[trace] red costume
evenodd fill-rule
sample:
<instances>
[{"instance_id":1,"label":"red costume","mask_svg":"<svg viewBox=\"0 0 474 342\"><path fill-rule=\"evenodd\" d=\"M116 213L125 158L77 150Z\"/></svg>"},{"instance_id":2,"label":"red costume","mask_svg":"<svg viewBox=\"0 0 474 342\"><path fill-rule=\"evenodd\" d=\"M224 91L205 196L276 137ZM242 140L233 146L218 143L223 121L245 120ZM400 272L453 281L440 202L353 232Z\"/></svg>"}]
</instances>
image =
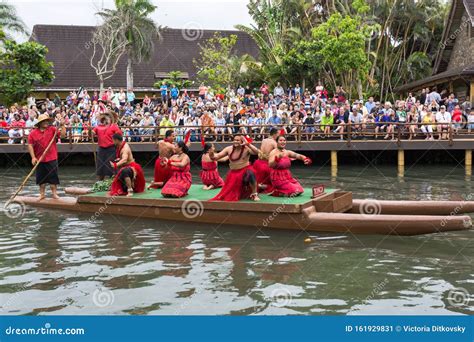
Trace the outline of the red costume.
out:
<instances>
[{"instance_id":1,"label":"red costume","mask_svg":"<svg viewBox=\"0 0 474 342\"><path fill-rule=\"evenodd\" d=\"M217 170L217 163L216 161L208 162L202 161L202 171L200 172L200 176L203 184L207 186L211 185L215 188L219 188L223 186L224 185L224 181L223 180L220 176Z\"/></svg>"},{"instance_id":2,"label":"red costume","mask_svg":"<svg viewBox=\"0 0 474 342\"><path fill-rule=\"evenodd\" d=\"M237 201L241 199L248 198L252 192L250 187L250 183L251 177L255 177L254 172L252 166L249 165L243 168L235 170L231 169L228 173L225 180L224 185L219 193L213 198L209 201L214 201L218 200L223 201Z\"/></svg>"},{"instance_id":3,"label":"red costume","mask_svg":"<svg viewBox=\"0 0 474 342\"><path fill-rule=\"evenodd\" d=\"M164 184L169 180L172 175L172 169L166 164L162 165L162 160L159 156L155 161L154 176L154 182L159 183L163 182L162 183ZM150 187L156 189L160 187L156 185L153 185Z\"/></svg>"},{"instance_id":4,"label":"red costume","mask_svg":"<svg viewBox=\"0 0 474 342\"><path fill-rule=\"evenodd\" d=\"M272 191L272 186L270 177L271 169L269 166L268 160L262 159L257 159L253 164L253 169L254 167L256 179L258 184L266 185L266 187L263 191L264 193L268 193Z\"/></svg>"},{"instance_id":5,"label":"red costume","mask_svg":"<svg viewBox=\"0 0 474 342\"><path fill-rule=\"evenodd\" d=\"M177 197L177 198L186 196L191 185L192 181L190 170L190 166L189 164L184 167L171 166L172 174L171 178L166 182L161 191L161 194L166 197Z\"/></svg>"},{"instance_id":6,"label":"red costume","mask_svg":"<svg viewBox=\"0 0 474 342\"><path fill-rule=\"evenodd\" d=\"M301 194L305 191L298 181L294 179L289 169L291 166L291 161L289 157L285 157L281 158L278 158L275 160L277 164L272 168L270 176L273 187L273 191L272 196L296 196Z\"/></svg>"},{"instance_id":7,"label":"red costume","mask_svg":"<svg viewBox=\"0 0 474 342\"><path fill-rule=\"evenodd\" d=\"M118 196L127 195L128 191L127 187L125 183L125 178L129 176L132 180L133 189L134 193L139 193L144 192L146 183L143 171L141 166L137 163L133 161L121 167L115 176L110 188L109 195L114 196ZM117 149L116 156L117 159L120 158L122 148L125 144L124 141L121 146ZM133 170L135 171L136 175L133 180Z\"/></svg>"}]
</instances>

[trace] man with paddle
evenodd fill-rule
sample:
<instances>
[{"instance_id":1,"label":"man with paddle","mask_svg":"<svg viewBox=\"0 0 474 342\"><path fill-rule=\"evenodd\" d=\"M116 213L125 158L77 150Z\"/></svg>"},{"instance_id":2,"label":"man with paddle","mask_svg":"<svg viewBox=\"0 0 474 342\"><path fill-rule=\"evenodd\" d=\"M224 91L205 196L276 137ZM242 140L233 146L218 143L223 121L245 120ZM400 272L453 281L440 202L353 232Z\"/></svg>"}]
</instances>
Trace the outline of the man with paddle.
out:
<instances>
[{"instance_id":1,"label":"man with paddle","mask_svg":"<svg viewBox=\"0 0 474 342\"><path fill-rule=\"evenodd\" d=\"M31 157L32 164L36 170L36 184L39 185L40 191L39 202L45 198L46 184L50 184L53 199L59 199L57 192L57 185L59 184L58 169L58 155L56 141L60 135L60 131L55 127L50 125L53 120L48 114L42 114L38 116L38 121L35 126L36 128L31 131L28 137L28 150Z\"/></svg>"}]
</instances>

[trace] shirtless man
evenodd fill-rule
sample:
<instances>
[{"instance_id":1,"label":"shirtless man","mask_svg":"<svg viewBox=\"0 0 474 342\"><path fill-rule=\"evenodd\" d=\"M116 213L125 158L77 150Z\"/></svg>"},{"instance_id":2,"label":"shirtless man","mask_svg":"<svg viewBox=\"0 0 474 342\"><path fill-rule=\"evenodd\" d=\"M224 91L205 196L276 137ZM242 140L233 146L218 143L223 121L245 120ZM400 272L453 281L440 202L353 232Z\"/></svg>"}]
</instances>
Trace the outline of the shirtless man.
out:
<instances>
[{"instance_id":1,"label":"shirtless man","mask_svg":"<svg viewBox=\"0 0 474 342\"><path fill-rule=\"evenodd\" d=\"M268 138L263 139L260 148L259 159L254 162L253 165L259 189L264 192L272 192L272 187L270 177L270 172L271 170L268 163L268 159L270 154L273 150L277 148L276 140L279 135L279 131L275 128L273 126L270 130Z\"/></svg>"},{"instance_id":2,"label":"shirtless man","mask_svg":"<svg viewBox=\"0 0 474 342\"><path fill-rule=\"evenodd\" d=\"M250 155L258 155L260 150L251 144L241 135L235 135L233 141L233 145L225 148L220 153L209 152L210 159L215 161L228 156L230 170L227 175L223 186L221 190L211 201L219 200L222 201L237 201L241 199L249 198L255 201L259 201L257 181L252 167L249 161Z\"/></svg>"},{"instance_id":3,"label":"shirtless man","mask_svg":"<svg viewBox=\"0 0 474 342\"><path fill-rule=\"evenodd\" d=\"M163 160L168 159L175 154L175 147L174 142L176 135L173 130L167 130L165 133L165 138L157 143L158 148L159 152L159 157L156 159L154 173L154 181L150 184L149 188L153 188L155 189L162 188L171 176L171 169Z\"/></svg>"},{"instance_id":4,"label":"shirtless man","mask_svg":"<svg viewBox=\"0 0 474 342\"><path fill-rule=\"evenodd\" d=\"M113 196L120 196L122 195L131 196L135 193L140 193L145 191L145 180L143 171L140 165L135 162L133 156L132 152L128 143L124 142L121 134L115 133L113 136L113 141L116 148L116 158L114 162L110 161L111 167L117 172L111 185L111 188L109 194Z\"/></svg>"}]
</instances>

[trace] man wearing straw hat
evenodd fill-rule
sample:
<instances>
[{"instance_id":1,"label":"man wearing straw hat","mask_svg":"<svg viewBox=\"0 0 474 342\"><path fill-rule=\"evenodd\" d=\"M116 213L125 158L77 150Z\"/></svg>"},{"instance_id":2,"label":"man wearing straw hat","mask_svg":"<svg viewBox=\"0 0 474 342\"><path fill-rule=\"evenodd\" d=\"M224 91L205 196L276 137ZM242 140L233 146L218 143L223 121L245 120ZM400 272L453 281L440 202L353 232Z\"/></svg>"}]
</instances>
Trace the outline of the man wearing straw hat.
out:
<instances>
[{"instance_id":1,"label":"man wearing straw hat","mask_svg":"<svg viewBox=\"0 0 474 342\"><path fill-rule=\"evenodd\" d=\"M28 137L28 150L32 160L32 164L35 165L38 163L36 170L36 184L38 184L40 188L40 194L39 201L43 200L45 197L46 184L50 184L53 199L58 199L57 186L59 184L58 171L58 156L56 142L59 136L59 132L55 127L50 125L53 120L48 114L42 114L38 116L38 121Z\"/></svg>"},{"instance_id":2,"label":"man wearing straw hat","mask_svg":"<svg viewBox=\"0 0 474 342\"><path fill-rule=\"evenodd\" d=\"M98 146L96 161L96 174L99 180L103 180L107 177L111 177L114 175L114 171L110 164L110 162L114 160L116 156L116 149L112 138L114 134L122 134L121 130L116 123L118 121L118 117L116 113L112 111L108 111L99 115L99 125L92 130L93 134L97 136Z\"/></svg>"}]
</instances>

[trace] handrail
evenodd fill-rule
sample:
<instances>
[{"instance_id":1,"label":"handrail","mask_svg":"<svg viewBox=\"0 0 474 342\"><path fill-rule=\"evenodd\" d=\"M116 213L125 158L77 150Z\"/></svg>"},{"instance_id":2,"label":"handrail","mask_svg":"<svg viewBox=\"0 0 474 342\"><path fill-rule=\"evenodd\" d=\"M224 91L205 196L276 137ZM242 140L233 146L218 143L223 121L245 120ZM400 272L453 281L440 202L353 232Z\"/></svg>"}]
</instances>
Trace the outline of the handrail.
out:
<instances>
[{"instance_id":1,"label":"handrail","mask_svg":"<svg viewBox=\"0 0 474 342\"><path fill-rule=\"evenodd\" d=\"M316 124L261 124L243 125L237 124L206 126L200 125L167 127L163 126L119 126L127 139L132 138L138 142L145 140L156 142L163 138L164 132L169 129L175 130L181 138L191 129L199 138L195 141L200 141L200 135L210 138L219 137L225 139L238 133L248 135L257 140L261 140L268 132L271 127L279 129L291 128L290 133L286 134L287 139L300 143L311 141L315 141L314 138L327 139L343 138L348 145L359 138L366 139L371 138L376 139L383 134L386 141L391 134L399 147L403 139L411 136L411 132L407 129L411 126L416 126L418 135L425 135L420 129L424 126L432 125L434 137L440 135L437 129L440 124L435 122L429 124L416 122L409 123L391 122L376 123L364 123ZM19 140L24 144L28 143L26 131L32 131L32 127L7 126L0 128L0 142L11 139ZM65 133L60 141L69 143L72 149L72 144L81 143L73 141L78 136L73 132L78 129L83 138L90 141L93 137L91 133L93 127L79 128L75 126L61 126ZM451 146L456 139L463 136L474 137L474 130L471 134L464 127L454 131L454 123L442 123L442 125L449 125L446 141ZM383 131L379 132L375 127L394 126L394 132L389 134ZM9 129L19 130L19 135L12 138L8 134ZM323 132L328 125L331 132L327 138ZM343 128L343 133L333 131L339 127ZM82 133L86 132L87 136Z\"/></svg>"}]
</instances>

